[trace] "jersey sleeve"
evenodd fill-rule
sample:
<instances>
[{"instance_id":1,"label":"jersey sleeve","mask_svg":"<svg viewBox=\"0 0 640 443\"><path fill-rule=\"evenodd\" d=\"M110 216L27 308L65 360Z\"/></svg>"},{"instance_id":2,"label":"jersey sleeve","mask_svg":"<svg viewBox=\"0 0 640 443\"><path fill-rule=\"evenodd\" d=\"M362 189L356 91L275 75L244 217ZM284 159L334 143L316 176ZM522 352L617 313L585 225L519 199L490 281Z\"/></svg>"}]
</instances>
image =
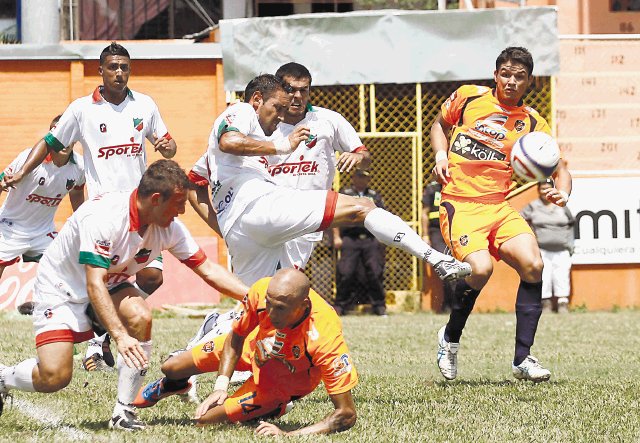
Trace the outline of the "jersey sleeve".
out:
<instances>
[{"instance_id":1,"label":"jersey sleeve","mask_svg":"<svg viewBox=\"0 0 640 443\"><path fill-rule=\"evenodd\" d=\"M314 366L320 367L321 377L327 391L331 395L340 394L349 391L357 384L358 376L353 361L343 337L339 323L328 327L326 326L319 332L322 343L316 348L312 357Z\"/></svg>"},{"instance_id":2,"label":"jersey sleeve","mask_svg":"<svg viewBox=\"0 0 640 443\"><path fill-rule=\"evenodd\" d=\"M365 149L365 148L360 138L351 124L341 115L337 113L333 113L333 121L335 128L334 151L347 152L354 152Z\"/></svg>"},{"instance_id":3,"label":"jersey sleeve","mask_svg":"<svg viewBox=\"0 0 640 443\"><path fill-rule=\"evenodd\" d=\"M75 110L75 101L67 108L55 126L45 135L44 139L48 146L57 152L79 140L80 136L80 127Z\"/></svg>"},{"instance_id":4,"label":"jersey sleeve","mask_svg":"<svg viewBox=\"0 0 640 443\"><path fill-rule=\"evenodd\" d=\"M147 138L151 143L155 143L154 134L159 138L165 137L170 140L171 136L161 116L158 107L152 99L153 107L153 111L152 111L150 128L147 134Z\"/></svg>"},{"instance_id":5,"label":"jersey sleeve","mask_svg":"<svg viewBox=\"0 0 640 443\"><path fill-rule=\"evenodd\" d=\"M191 182L200 187L209 185L210 170L209 165L208 158L208 154L206 151L198 160L191 169L188 174L188 177Z\"/></svg>"},{"instance_id":6,"label":"jersey sleeve","mask_svg":"<svg viewBox=\"0 0 640 443\"><path fill-rule=\"evenodd\" d=\"M217 141L227 132L239 132L245 135L247 135L253 132L255 124L256 116L252 106L246 103L238 103L227 108L218 120L216 127L214 128Z\"/></svg>"},{"instance_id":7,"label":"jersey sleeve","mask_svg":"<svg viewBox=\"0 0 640 443\"><path fill-rule=\"evenodd\" d=\"M207 258L205 253L197 244L187 229L182 222L178 220L174 220L171 225L171 234L172 244L168 249L170 253L187 266L192 269L197 267L203 263Z\"/></svg>"},{"instance_id":8,"label":"jersey sleeve","mask_svg":"<svg viewBox=\"0 0 640 443\"><path fill-rule=\"evenodd\" d=\"M90 264L101 268L108 269L110 265L113 246L114 233L105 224L101 222L99 214L89 214L78 221L80 240L78 263L83 264Z\"/></svg>"},{"instance_id":9,"label":"jersey sleeve","mask_svg":"<svg viewBox=\"0 0 640 443\"><path fill-rule=\"evenodd\" d=\"M243 311L239 317L232 323L232 331L239 336L246 337L259 325L258 312L258 307L261 297L263 297L270 278L263 278L252 285L247 296L245 296L242 302L243 306Z\"/></svg>"},{"instance_id":10,"label":"jersey sleeve","mask_svg":"<svg viewBox=\"0 0 640 443\"><path fill-rule=\"evenodd\" d=\"M463 85L451 94L443 104L441 107L441 114L444 120L449 124L454 126L458 123L468 99L473 96L477 96L487 92L488 88L474 85Z\"/></svg>"}]
</instances>

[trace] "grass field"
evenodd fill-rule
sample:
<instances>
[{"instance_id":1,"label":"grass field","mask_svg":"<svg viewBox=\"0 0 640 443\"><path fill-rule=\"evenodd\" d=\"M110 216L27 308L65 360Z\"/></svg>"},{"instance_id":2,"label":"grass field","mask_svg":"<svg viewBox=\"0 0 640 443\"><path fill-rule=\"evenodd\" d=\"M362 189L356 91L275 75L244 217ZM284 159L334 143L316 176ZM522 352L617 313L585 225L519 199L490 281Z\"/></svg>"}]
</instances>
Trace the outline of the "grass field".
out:
<instances>
[{"instance_id":1,"label":"grass field","mask_svg":"<svg viewBox=\"0 0 640 443\"><path fill-rule=\"evenodd\" d=\"M574 313L565 316L545 315L541 321L534 354L553 371L551 382L537 385L513 380L510 367L513 349L514 314L474 314L470 319L460 348L458 381L444 382L435 364L435 338L437 330L446 320L446 316L427 314L397 314L387 318L346 316L343 321L346 337L360 375L360 385L354 390L359 421L349 432L325 437L313 436L303 441L397 442L471 442L498 441L505 442L640 441L640 368L640 311L622 311L615 313ZM140 416L149 426L140 433L125 435L107 430L106 423L112 410L116 384L116 374L90 374L78 369L70 386L55 395L14 393L13 407L6 406L0 421L0 441L63 441L74 440L111 441L188 441L243 442L257 440L249 426L215 427L204 429L193 428L189 420L195 408L174 398L163 401L155 408L141 411ZM30 319L11 314L0 314L0 363L11 364L34 354ZM159 376L159 362L169 351L182 346L199 324L198 320L159 318L154 321L154 358L148 379ZM311 396L297 402L294 409L277 422L282 428L294 428L320 420L333 409L323 388L319 387ZM201 397L211 385L210 376L201 383Z\"/></svg>"}]
</instances>

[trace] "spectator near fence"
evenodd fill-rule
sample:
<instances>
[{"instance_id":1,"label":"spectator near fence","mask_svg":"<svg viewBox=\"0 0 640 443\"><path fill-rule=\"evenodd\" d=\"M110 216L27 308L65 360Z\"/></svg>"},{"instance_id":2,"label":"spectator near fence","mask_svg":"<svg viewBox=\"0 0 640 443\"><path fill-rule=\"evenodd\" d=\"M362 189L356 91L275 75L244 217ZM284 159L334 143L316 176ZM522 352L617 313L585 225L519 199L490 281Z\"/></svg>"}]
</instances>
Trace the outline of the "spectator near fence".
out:
<instances>
[{"instance_id":1,"label":"spectator near fence","mask_svg":"<svg viewBox=\"0 0 640 443\"><path fill-rule=\"evenodd\" d=\"M574 230L575 218L567 207L559 207L550 203L544 196L545 192L553 186L553 179L548 179L538 184L539 197L526 206L521 212L523 217L531 226L536 236L544 264L542 275L542 300L543 312L552 312L555 298L558 313L568 313L568 308L570 289L571 256L573 252L574 242Z\"/></svg>"}]
</instances>

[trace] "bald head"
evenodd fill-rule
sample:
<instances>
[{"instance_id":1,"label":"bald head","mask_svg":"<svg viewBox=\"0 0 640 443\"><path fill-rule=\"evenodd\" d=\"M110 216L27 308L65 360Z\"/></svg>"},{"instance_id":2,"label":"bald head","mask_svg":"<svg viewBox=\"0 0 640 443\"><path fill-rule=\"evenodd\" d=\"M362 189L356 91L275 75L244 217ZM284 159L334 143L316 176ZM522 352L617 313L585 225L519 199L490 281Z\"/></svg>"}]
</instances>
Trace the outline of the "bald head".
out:
<instances>
[{"instance_id":1,"label":"bald head","mask_svg":"<svg viewBox=\"0 0 640 443\"><path fill-rule=\"evenodd\" d=\"M279 270L272 278L268 285L266 298L268 314L274 327L280 329L293 326L302 320L310 304L308 296L310 289L310 283L305 274L298 270L291 268Z\"/></svg>"}]
</instances>

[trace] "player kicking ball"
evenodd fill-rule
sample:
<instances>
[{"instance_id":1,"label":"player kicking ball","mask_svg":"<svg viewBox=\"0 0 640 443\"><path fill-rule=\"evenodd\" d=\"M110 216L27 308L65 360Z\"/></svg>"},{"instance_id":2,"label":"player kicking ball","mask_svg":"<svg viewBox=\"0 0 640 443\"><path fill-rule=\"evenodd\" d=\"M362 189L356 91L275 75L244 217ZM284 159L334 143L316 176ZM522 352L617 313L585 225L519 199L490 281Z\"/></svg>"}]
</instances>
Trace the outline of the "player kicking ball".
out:
<instances>
[{"instance_id":1,"label":"player kicking ball","mask_svg":"<svg viewBox=\"0 0 640 443\"><path fill-rule=\"evenodd\" d=\"M551 133L549 125L535 110L523 103L523 99L533 80L533 58L525 48L508 47L497 57L494 71L495 89L473 85L460 86L444 103L431 129L431 139L436 161L433 173L443 187L440 208L440 225L445 242L456 258L470 264L474 270L471 275L456 283L449 322L439 330L437 360L442 375L449 380L457 378L457 357L461 335L477 298L493 272L492 258L503 261L518 272L521 280L517 292L515 308L516 314L515 350L511 371L515 378L540 382L548 380L551 374L531 353L542 308L541 300L543 263L536 239L529 225L505 199L511 188L513 171L510 161L510 154L516 140L525 134L535 131ZM561 161L556 171L557 188L551 188L544 197L558 206L566 206L571 190L571 177L565 162Z\"/></svg>"},{"instance_id":2,"label":"player kicking ball","mask_svg":"<svg viewBox=\"0 0 640 443\"><path fill-rule=\"evenodd\" d=\"M33 318L36 337L37 356L10 367L0 366L0 405L11 390L46 392L56 392L70 384L73 367L73 344L93 338L92 321L86 311L90 304L97 318L115 341L118 352L117 362L118 380L117 398L109 424L110 428L131 431L143 429L145 424L138 420L132 403L144 380L151 352L151 311L144 299L144 294L126 281L166 249L191 269L210 286L240 301L249 289L226 269L209 261L181 222L174 218L184 213L190 183L184 171L173 160L159 160L151 165L144 173L138 187L132 192L106 193L84 203L69 219L45 253L38 268L34 290L35 308Z\"/></svg>"}]
</instances>

